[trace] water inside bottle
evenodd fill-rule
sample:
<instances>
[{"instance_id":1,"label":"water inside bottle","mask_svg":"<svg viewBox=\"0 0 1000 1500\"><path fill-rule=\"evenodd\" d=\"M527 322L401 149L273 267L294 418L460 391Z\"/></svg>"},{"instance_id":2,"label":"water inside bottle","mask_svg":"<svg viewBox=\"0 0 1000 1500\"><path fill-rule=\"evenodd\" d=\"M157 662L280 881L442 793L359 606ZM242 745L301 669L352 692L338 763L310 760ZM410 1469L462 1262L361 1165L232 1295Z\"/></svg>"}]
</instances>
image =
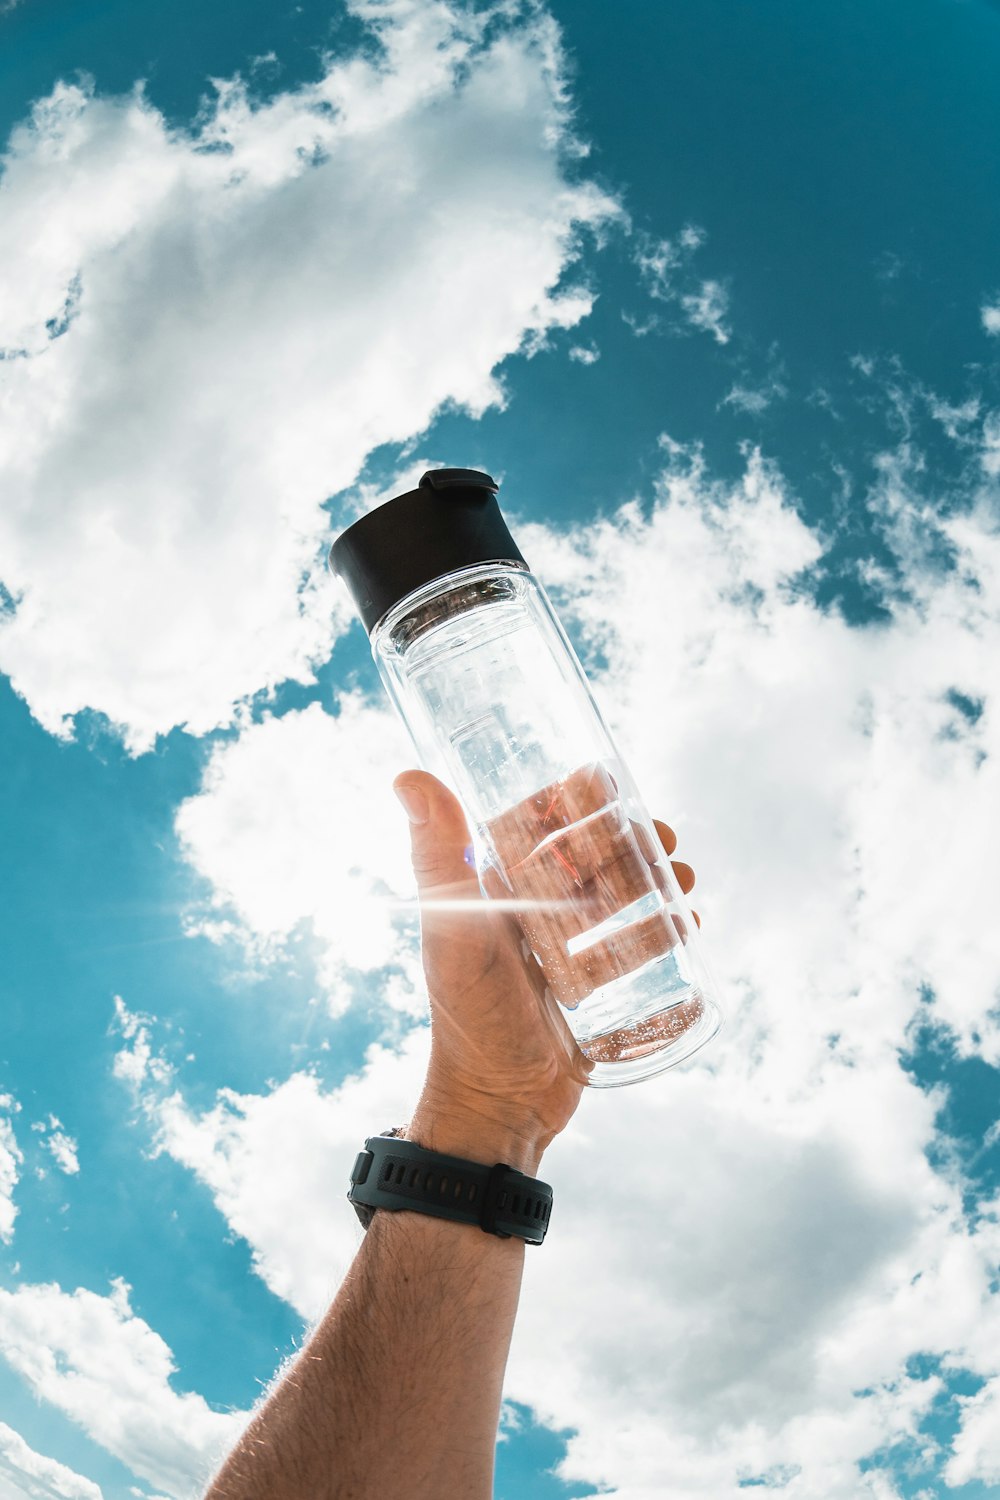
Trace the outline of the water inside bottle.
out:
<instances>
[{"instance_id":1,"label":"water inside bottle","mask_svg":"<svg viewBox=\"0 0 1000 1500\"><path fill-rule=\"evenodd\" d=\"M596 926L569 939L566 946L568 954L572 957L601 940L643 918L665 909L666 904L661 893L657 889L631 903Z\"/></svg>"},{"instance_id":2,"label":"water inside bottle","mask_svg":"<svg viewBox=\"0 0 1000 1500\"><path fill-rule=\"evenodd\" d=\"M677 1045L705 1010L685 956L687 928L664 864L665 853L642 823L631 820L612 776L601 762L591 762L552 782L480 826L480 835L509 898L525 903L516 918L556 998L569 1013L568 1022L583 1052L602 1061L624 1061Z\"/></svg>"}]
</instances>

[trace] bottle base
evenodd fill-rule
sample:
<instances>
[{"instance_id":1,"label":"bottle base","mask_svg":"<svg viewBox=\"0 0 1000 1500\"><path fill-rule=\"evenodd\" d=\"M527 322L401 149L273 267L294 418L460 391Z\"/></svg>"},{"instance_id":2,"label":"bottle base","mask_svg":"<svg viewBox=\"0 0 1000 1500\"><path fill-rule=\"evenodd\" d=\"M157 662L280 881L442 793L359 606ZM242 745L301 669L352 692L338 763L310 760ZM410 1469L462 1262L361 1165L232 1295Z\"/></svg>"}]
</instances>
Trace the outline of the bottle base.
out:
<instances>
[{"instance_id":1,"label":"bottle base","mask_svg":"<svg viewBox=\"0 0 1000 1500\"><path fill-rule=\"evenodd\" d=\"M576 1035L580 1049L595 1065L587 1080L589 1088L609 1088L623 1086L650 1078L687 1059L719 1031L722 1017L717 1005L693 984L678 994L665 1006L661 997L648 1014L631 1017L627 1027L604 1030L586 1037Z\"/></svg>"}]
</instances>

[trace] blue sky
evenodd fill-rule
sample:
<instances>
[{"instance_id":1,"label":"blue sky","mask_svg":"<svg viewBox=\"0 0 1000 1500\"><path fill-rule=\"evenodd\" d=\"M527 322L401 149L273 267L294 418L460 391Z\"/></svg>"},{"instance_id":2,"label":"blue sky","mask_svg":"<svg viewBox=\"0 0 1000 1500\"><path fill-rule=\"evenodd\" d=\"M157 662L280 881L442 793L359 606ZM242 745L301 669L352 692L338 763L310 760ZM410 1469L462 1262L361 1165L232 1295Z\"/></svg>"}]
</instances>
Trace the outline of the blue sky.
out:
<instances>
[{"instance_id":1,"label":"blue sky","mask_svg":"<svg viewBox=\"0 0 1000 1500\"><path fill-rule=\"evenodd\" d=\"M514 536L557 606L651 811L679 830L728 1020L724 1033L690 1065L634 1088L590 1096L545 1160L558 1215L543 1252L528 1261L497 1453L497 1497L722 1496L771 1488L793 1499L1000 1494L1000 982L996 664L1000 633L1000 7L975 0L506 6L362 0L352 6L21 3L0 12L0 738L4 892L0 1051L0 1499L194 1497L256 1398L338 1286L361 1237L344 1191L360 1140L409 1117L428 1039L416 920L385 903L412 895L405 822L390 789L412 752L380 689L362 629L322 561L333 534L435 465L489 470ZM588 1183L631 1163L605 1206Z\"/></svg>"}]
</instances>

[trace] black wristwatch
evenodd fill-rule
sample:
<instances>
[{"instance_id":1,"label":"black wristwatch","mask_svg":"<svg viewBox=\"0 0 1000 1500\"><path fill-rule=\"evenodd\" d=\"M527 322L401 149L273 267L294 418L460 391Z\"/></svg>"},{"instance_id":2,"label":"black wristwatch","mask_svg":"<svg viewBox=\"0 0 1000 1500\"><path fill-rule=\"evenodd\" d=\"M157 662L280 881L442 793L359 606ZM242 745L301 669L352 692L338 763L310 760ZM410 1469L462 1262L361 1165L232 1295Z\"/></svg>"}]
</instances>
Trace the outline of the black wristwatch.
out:
<instances>
[{"instance_id":1,"label":"black wristwatch","mask_svg":"<svg viewBox=\"0 0 1000 1500\"><path fill-rule=\"evenodd\" d=\"M501 1238L521 1237L528 1244L541 1245L549 1224L553 1193L550 1185L524 1174L502 1162L491 1167L431 1151L401 1137L405 1127L397 1127L367 1139L355 1163L347 1196L366 1230L376 1209L395 1211L407 1209L474 1225Z\"/></svg>"}]
</instances>

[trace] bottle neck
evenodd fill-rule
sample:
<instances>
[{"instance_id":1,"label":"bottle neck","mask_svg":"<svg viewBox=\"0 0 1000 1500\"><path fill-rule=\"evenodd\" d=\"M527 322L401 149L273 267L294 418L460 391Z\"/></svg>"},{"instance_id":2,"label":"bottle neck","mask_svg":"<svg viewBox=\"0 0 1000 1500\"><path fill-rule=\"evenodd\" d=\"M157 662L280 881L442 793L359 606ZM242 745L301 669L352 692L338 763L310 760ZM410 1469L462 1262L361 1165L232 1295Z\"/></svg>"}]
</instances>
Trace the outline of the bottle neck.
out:
<instances>
[{"instance_id":1,"label":"bottle neck","mask_svg":"<svg viewBox=\"0 0 1000 1500\"><path fill-rule=\"evenodd\" d=\"M373 629L370 641L374 650L382 640L397 655L405 654L415 643L445 621L485 606L511 601L520 597L523 587L519 579L529 571L526 564L510 560L498 560L448 574L399 601Z\"/></svg>"}]
</instances>

